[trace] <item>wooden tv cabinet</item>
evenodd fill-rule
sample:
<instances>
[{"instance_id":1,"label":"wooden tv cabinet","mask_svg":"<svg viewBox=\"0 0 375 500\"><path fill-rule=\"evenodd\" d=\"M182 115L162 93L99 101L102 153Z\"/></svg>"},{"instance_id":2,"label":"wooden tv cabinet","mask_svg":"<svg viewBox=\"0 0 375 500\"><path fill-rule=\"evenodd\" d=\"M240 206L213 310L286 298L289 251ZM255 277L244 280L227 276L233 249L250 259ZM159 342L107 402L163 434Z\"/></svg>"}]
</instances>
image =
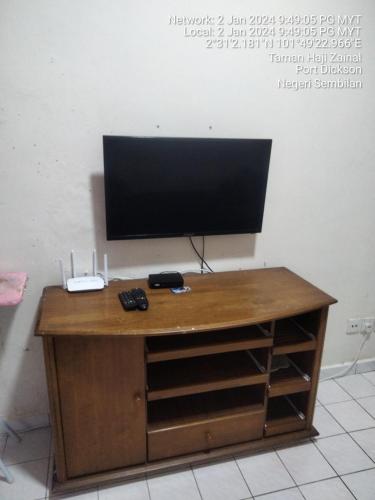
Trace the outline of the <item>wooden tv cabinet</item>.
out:
<instances>
[{"instance_id":1,"label":"wooden tv cabinet","mask_svg":"<svg viewBox=\"0 0 375 500\"><path fill-rule=\"evenodd\" d=\"M252 451L317 435L312 423L328 308L337 301L285 268L266 269L185 276L185 283L192 288L190 293L174 295L168 289L148 290L145 280L112 281L104 291L70 294L56 286L44 288L36 332L43 340L55 450L54 491L89 487L96 484L117 481L238 453ZM137 311L125 312L118 299L119 291L140 286L147 291L150 307L146 312Z\"/></svg>"}]
</instances>

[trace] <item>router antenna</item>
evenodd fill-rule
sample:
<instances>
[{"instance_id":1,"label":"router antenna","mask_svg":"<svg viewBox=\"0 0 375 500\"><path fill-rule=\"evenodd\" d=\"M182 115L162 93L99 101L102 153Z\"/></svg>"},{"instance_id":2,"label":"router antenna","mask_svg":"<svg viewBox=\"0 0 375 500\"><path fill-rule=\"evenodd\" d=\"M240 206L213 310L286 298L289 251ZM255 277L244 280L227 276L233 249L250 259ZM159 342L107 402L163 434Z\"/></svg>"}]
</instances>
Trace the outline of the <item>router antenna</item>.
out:
<instances>
[{"instance_id":1,"label":"router antenna","mask_svg":"<svg viewBox=\"0 0 375 500\"><path fill-rule=\"evenodd\" d=\"M104 254L104 280L105 286L108 286L108 259L107 254Z\"/></svg>"},{"instance_id":2,"label":"router antenna","mask_svg":"<svg viewBox=\"0 0 375 500\"><path fill-rule=\"evenodd\" d=\"M97 258L96 249L93 249L93 257L92 255L93 261L93 276L96 276L97 274Z\"/></svg>"},{"instance_id":3,"label":"router antenna","mask_svg":"<svg viewBox=\"0 0 375 500\"><path fill-rule=\"evenodd\" d=\"M59 259L59 264L61 277L62 285L63 289L66 289L67 287L65 272L64 267L63 260L61 259Z\"/></svg>"},{"instance_id":4,"label":"router antenna","mask_svg":"<svg viewBox=\"0 0 375 500\"><path fill-rule=\"evenodd\" d=\"M75 251L71 250L71 274L72 278L75 278L76 277L75 268L74 256L74 252Z\"/></svg>"}]
</instances>

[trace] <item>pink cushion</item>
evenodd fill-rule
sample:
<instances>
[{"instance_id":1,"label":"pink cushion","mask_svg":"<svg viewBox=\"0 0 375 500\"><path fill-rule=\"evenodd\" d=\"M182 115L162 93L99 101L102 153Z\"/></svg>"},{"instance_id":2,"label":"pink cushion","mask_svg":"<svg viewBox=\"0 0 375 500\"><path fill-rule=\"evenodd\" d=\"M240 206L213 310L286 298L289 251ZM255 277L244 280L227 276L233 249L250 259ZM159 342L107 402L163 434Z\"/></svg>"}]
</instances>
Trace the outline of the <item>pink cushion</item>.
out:
<instances>
[{"instance_id":1,"label":"pink cushion","mask_svg":"<svg viewBox=\"0 0 375 500\"><path fill-rule=\"evenodd\" d=\"M10 306L15 305L21 302L23 293L26 283L27 277L27 273L23 272L9 272L7 273L0 273L0 306Z\"/></svg>"}]
</instances>

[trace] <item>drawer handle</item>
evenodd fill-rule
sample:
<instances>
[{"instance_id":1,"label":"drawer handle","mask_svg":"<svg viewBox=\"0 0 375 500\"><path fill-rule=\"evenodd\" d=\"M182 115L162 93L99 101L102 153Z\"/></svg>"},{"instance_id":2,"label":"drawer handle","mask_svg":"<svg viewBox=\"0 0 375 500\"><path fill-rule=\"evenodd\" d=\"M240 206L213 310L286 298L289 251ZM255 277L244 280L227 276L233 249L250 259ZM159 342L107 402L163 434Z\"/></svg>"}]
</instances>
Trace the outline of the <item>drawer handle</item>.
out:
<instances>
[{"instance_id":1,"label":"drawer handle","mask_svg":"<svg viewBox=\"0 0 375 500\"><path fill-rule=\"evenodd\" d=\"M142 399L140 394L136 394L134 398L137 403L141 402L142 400Z\"/></svg>"},{"instance_id":2,"label":"drawer handle","mask_svg":"<svg viewBox=\"0 0 375 500\"><path fill-rule=\"evenodd\" d=\"M206 437L208 441L212 441L213 438L210 432L206 432Z\"/></svg>"}]
</instances>

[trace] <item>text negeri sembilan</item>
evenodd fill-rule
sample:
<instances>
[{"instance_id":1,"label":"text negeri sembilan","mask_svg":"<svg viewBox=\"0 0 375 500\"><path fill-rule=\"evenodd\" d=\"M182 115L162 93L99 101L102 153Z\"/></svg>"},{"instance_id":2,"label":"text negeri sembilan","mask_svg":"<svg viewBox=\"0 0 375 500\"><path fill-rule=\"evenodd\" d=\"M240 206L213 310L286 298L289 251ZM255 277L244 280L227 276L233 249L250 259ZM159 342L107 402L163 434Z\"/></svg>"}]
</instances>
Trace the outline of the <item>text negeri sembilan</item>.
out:
<instances>
[{"instance_id":1,"label":"text negeri sembilan","mask_svg":"<svg viewBox=\"0 0 375 500\"><path fill-rule=\"evenodd\" d=\"M307 89L360 89L364 86L361 78L363 74L362 37L362 14L310 14L308 15L249 15L245 16L233 15L178 16L174 15L169 16L168 24L182 31L184 38L192 40L202 40L206 49L215 50L240 50L250 52L258 49L265 51L269 62L278 66L282 70L287 71L286 78L281 75L276 81L276 87L280 89L302 90ZM291 78L290 72L291 68L295 76ZM314 78L304 79L307 75ZM326 79L331 75L335 79Z\"/></svg>"}]
</instances>

